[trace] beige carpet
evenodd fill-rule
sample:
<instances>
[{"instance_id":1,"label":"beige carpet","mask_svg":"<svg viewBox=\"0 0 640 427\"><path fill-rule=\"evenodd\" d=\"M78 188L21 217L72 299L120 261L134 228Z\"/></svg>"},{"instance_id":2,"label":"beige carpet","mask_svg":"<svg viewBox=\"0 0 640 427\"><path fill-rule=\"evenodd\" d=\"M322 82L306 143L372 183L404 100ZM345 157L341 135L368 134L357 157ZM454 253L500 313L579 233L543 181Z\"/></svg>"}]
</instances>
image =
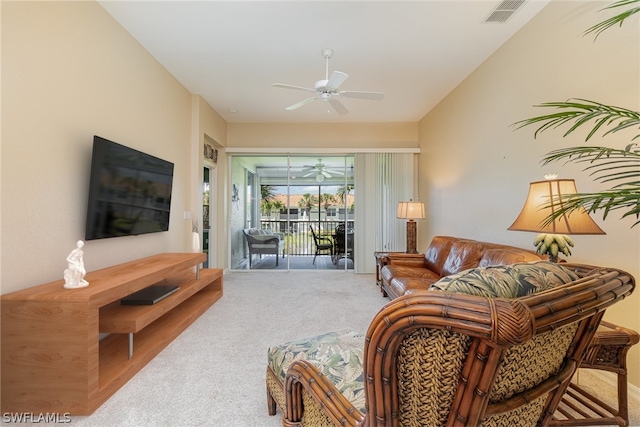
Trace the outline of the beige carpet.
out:
<instances>
[{"instance_id":1,"label":"beige carpet","mask_svg":"<svg viewBox=\"0 0 640 427\"><path fill-rule=\"evenodd\" d=\"M72 425L97 427L128 426L211 426L240 427L281 426L280 414L270 418L267 411L265 378L267 349L272 345L345 327L365 329L375 314L388 300L381 295L372 275L356 275L352 272L327 270L321 271L276 272L272 271L230 273L224 277L224 296L108 401L89 417L73 417Z\"/></svg>"},{"instance_id":2,"label":"beige carpet","mask_svg":"<svg viewBox=\"0 0 640 427\"><path fill-rule=\"evenodd\" d=\"M272 345L333 330L349 327L364 331L375 314L388 300L382 297L373 275L357 275L352 272L327 270L323 271L265 272L236 272L225 275L224 297L219 301L91 416L83 417L73 416L71 425L98 427L133 426L185 426L268 427L281 425L281 413L272 418L267 414L265 378L267 348ZM594 383L594 387L603 395L612 393L612 388L605 383ZM637 401L628 404L637 411L631 425L640 425L637 410L639 406ZM586 376L580 376L581 383L587 381Z\"/></svg>"}]
</instances>

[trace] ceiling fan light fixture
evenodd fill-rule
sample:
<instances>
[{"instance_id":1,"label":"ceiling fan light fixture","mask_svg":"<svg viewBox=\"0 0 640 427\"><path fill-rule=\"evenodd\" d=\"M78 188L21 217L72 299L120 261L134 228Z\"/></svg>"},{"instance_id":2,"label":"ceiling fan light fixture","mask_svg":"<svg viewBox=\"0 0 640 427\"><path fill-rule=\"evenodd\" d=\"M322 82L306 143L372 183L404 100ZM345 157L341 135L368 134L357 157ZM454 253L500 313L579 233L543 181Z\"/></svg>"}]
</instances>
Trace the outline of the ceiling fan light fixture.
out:
<instances>
[{"instance_id":1,"label":"ceiling fan light fixture","mask_svg":"<svg viewBox=\"0 0 640 427\"><path fill-rule=\"evenodd\" d=\"M302 169L303 177L306 178L310 178L315 176L316 182L323 182L325 178L332 178L333 175L344 175L344 173L339 170L331 169L327 167L323 162L322 164L322 159L319 158L317 163L314 165L304 165Z\"/></svg>"},{"instance_id":2,"label":"ceiling fan light fixture","mask_svg":"<svg viewBox=\"0 0 640 427\"><path fill-rule=\"evenodd\" d=\"M329 60L333 54L333 49L325 48L321 52L326 61L325 78L316 82L313 88L304 87L279 83L272 84L273 87L283 88L314 92L316 95L284 108L289 111L295 110L315 100L319 100L330 101L333 108L338 114L343 115L349 112L347 108L334 98L343 96L347 98L356 98L372 100L382 100L384 96L381 92L349 91L339 91L339 88L349 76L345 73L338 71L334 71L329 77Z\"/></svg>"},{"instance_id":3,"label":"ceiling fan light fixture","mask_svg":"<svg viewBox=\"0 0 640 427\"><path fill-rule=\"evenodd\" d=\"M321 53L324 58L328 59L332 57L334 52L331 48L326 48L322 49Z\"/></svg>"}]
</instances>

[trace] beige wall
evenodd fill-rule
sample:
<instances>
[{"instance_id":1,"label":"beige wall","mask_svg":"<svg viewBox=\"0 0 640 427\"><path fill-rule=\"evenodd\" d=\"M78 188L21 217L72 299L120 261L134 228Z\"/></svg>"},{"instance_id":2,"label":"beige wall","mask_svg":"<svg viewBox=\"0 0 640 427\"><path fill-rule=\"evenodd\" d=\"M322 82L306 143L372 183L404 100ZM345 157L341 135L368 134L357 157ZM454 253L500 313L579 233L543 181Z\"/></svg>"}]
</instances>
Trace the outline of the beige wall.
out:
<instances>
[{"instance_id":1,"label":"beige wall","mask_svg":"<svg viewBox=\"0 0 640 427\"><path fill-rule=\"evenodd\" d=\"M227 181L228 171L228 157L224 148L227 144L227 124L217 112L199 95L193 95L192 103L194 124L193 129L193 157L197 162L192 171L194 182L199 183L203 180L203 167L205 163L210 169L210 181L212 185L210 207L212 221L209 236L210 267L225 268L228 264L228 237L227 222L228 202L229 198ZM192 199L194 203L191 210L198 218L202 218L202 203L201 185L192 185ZM203 159L203 147L205 143L214 146L218 151L217 164ZM203 243L202 232L202 221L199 221L199 232Z\"/></svg>"},{"instance_id":2,"label":"beige wall","mask_svg":"<svg viewBox=\"0 0 640 427\"><path fill-rule=\"evenodd\" d=\"M176 163L169 232L86 242L84 264L89 271L164 251L184 251L189 248L190 222L183 220L183 212L190 210L191 130L191 94L145 50L96 2L1 2L2 12L2 163L1 284L3 293L62 278L66 258L78 239L83 239L93 135L98 135Z\"/></svg>"},{"instance_id":3,"label":"beige wall","mask_svg":"<svg viewBox=\"0 0 640 427\"><path fill-rule=\"evenodd\" d=\"M228 148L246 148L265 147L279 149L307 147L311 149L336 149L343 150L352 148L362 150L366 149L397 148L416 148L418 144L418 123L264 123L228 123Z\"/></svg>"},{"instance_id":4,"label":"beige wall","mask_svg":"<svg viewBox=\"0 0 640 427\"><path fill-rule=\"evenodd\" d=\"M640 110L640 76L638 19L609 30L594 42L592 37L581 37L582 32L605 16L597 10L610 3L567 2L554 1L483 64L420 122L420 196L428 205L428 219L419 225L419 246L424 247L435 234L449 234L533 248L534 233L506 231L521 210L527 193L529 182L544 179L544 174L556 171L562 178L575 178L579 191L595 191L608 187L593 182L581 168L559 164L542 167L539 162L543 154L556 148L583 145L586 132L563 140L561 131L550 131L534 140L532 127L516 131L509 124L547 112L532 105L578 97ZM636 218L621 220L615 211L603 222L601 214L592 216L606 232L607 236L574 236L576 243L570 261L623 268L640 279L640 227L630 228ZM606 319L640 331L640 290L607 312ZM590 144L624 147L638 131L634 129L604 139L596 138ZM635 346L629 354L630 382L640 387L640 346Z\"/></svg>"}]
</instances>

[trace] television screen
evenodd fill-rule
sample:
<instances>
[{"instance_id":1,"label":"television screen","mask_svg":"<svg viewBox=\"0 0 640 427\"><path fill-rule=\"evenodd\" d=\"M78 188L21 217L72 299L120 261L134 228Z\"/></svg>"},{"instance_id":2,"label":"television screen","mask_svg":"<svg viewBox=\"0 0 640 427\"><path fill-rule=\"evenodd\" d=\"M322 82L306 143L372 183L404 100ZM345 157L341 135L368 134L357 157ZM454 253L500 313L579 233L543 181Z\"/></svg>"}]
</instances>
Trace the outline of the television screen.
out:
<instances>
[{"instance_id":1,"label":"television screen","mask_svg":"<svg viewBox=\"0 0 640 427\"><path fill-rule=\"evenodd\" d=\"M94 135L85 240L91 240L121 236L167 231L169 227L170 207L174 164L164 160Z\"/></svg>"}]
</instances>

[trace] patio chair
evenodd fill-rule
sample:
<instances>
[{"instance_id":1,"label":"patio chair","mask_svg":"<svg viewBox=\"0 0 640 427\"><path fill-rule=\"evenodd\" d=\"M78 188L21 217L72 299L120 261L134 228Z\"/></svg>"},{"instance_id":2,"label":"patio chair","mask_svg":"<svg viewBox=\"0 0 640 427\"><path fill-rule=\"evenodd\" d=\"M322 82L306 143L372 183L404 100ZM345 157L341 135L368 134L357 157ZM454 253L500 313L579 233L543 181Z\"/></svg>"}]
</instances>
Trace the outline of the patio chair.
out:
<instances>
[{"instance_id":1,"label":"patio chair","mask_svg":"<svg viewBox=\"0 0 640 427\"><path fill-rule=\"evenodd\" d=\"M249 268L251 268L252 262L252 256L255 254L275 254L276 260L276 268L278 265L279 253L282 252L282 256L284 259L284 235L281 233L274 233L269 229L263 229L252 228L248 229L242 229L247 243L249 252Z\"/></svg>"},{"instance_id":2,"label":"patio chair","mask_svg":"<svg viewBox=\"0 0 640 427\"><path fill-rule=\"evenodd\" d=\"M354 256L354 231L352 227L347 228L345 233L345 224L339 224L335 229L333 236L334 238L334 248L333 263L338 267L341 259L345 259L345 264L350 258L353 262Z\"/></svg>"},{"instance_id":3,"label":"patio chair","mask_svg":"<svg viewBox=\"0 0 640 427\"><path fill-rule=\"evenodd\" d=\"M336 331L271 347L268 352L267 395L269 414L275 415L277 407L283 412L283 425L335 426L477 426L548 425L574 373L581 362L606 308L629 296L635 287L635 279L625 271L572 264L557 264L541 261L536 263L480 268L442 279L436 289L404 295L390 302L374 317L365 336L351 330Z\"/></svg>"},{"instance_id":4,"label":"patio chair","mask_svg":"<svg viewBox=\"0 0 640 427\"><path fill-rule=\"evenodd\" d=\"M313 259L313 263L315 266L316 257L323 252L326 253L328 250L333 260L334 249L334 245L332 239L328 237L317 236L312 226L309 225L314 241L315 247L316 247L315 254Z\"/></svg>"}]
</instances>

